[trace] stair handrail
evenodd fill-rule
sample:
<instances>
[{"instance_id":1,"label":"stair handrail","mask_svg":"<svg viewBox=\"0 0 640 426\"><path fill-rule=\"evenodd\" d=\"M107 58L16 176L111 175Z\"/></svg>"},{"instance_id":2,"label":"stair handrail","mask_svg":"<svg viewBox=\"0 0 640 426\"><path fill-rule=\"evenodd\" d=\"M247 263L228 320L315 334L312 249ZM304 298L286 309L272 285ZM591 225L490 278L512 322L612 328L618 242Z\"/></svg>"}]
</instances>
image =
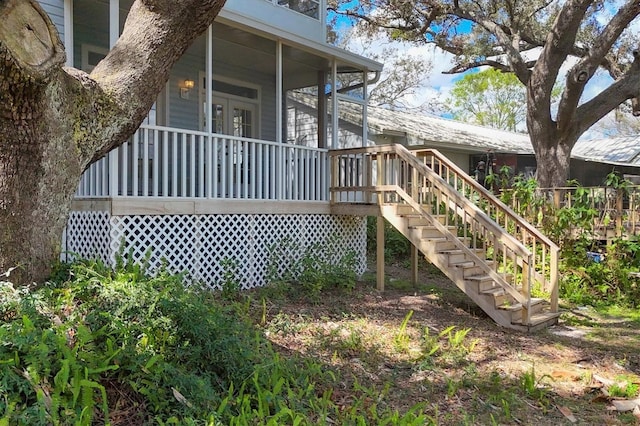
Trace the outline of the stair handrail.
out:
<instances>
[{"instance_id":1,"label":"stair handrail","mask_svg":"<svg viewBox=\"0 0 640 426\"><path fill-rule=\"evenodd\" d=\"M435 149L412 149L408 152L420 154L423 153L433 153L440 163L444 163L448 168L456 172L456 176L475 189L482 197L486 201L497 207L502 212L506 214L515 221L518 225L525 229L541 241L551 247L556 247L559 252L559 247L550 239L529 222L525 220L510 207L504 203L488 190L465 172L458 166L445 156Z\"/></svg>"},{"instance_id":2,"label":"stair handrail","mask_svg":"<svg viewBox=\"0 0 640 426\"><path fill-rule=\"evenodd\" d=\"M463 180L465 184L473 188L476 193L484 200L505 216L505 229L507 228L506 223L508 217L515 225L522 230L526 230L529 235L548 248L550 259L550 271L549 286L544 285L545 289L550 288L551 312L558 312L558 265L560 248L537 228L529 222L525 220L512 209L504 203L482 185L472 178L458 166L436 149L413 149L409 151L413 153L419 158L420 154L431 153L438 161L442 170L442 164L449 170L454 172L456 178ZM435 170L433 159L431 163L431 168ZM543 284L547 281L542 276ZM538 279L541 274L537 274Z\"/></svg>"},{"instance_id":3,"label":"stair handrail","mask_svg":"<svg viewBox=\"0 0 640 426\"><path fill-rule=\"evenodd\" d=\"M478 267L512 296L518 302L529 309L531 298L529 294L526 297L510 284L472 250L460 241L461 240L437 220L428 212L410 195L398 185L383 185L384 189L390 189L395 192L422 217L426 218L437 230L443 234L448 236L448 240L453 242L457 248L474 261ZM531 252L514 238L513 241L521 252L521 256L527 257L530 263ZM479 209L478 213L484 215L486 220L492 222L490 218ZM528 323L528 317L526 322Z\"/></svg>"},{"instance_id":4,"label":"stair handrail","mask_svg":"<svg viewBox=\"0 0 640 426\"><path fill-rule=\"evenodd\" d=\"M498 211L502 213L516 224L520 229L525 230L548 250L550 256L549 269L549 282L551 289L551 312L557 312L558 289L557 284L558 277L557 270L559 248L552 241L533 226L516 214L513 210L497 199L487 190L464 172L456 165L436 150L424 149L410 151L404 146L397 144L357 148L353 148L330 151L330 157L367 154L372 155L391 153L399 156L412 167L419 171L435 186L448 197L462 203L469 209L473 209L476 218L481 219L483 226L501 236L500 244L505 244L515 253L523 259L527 259L529 265L533 265L530 251L525 244L517 239L495 221L475 203L447 182L435 169L433 159L430 167L418 158L415 154L430 153L447 169L455 174L457 179L461 179L481 197L494 207ZM339 187L339 179L332 173L332 192L349 191L356 191L373 192L383 189L380 182L373 186L373 175L362 178L370 185ZM547 259L543 259L542 273L536 272L533 267L528 267L528 274L544 284L546 280L544 268ZM530 295L527 305L530 303Z\"/></svg>"}]
</instances>

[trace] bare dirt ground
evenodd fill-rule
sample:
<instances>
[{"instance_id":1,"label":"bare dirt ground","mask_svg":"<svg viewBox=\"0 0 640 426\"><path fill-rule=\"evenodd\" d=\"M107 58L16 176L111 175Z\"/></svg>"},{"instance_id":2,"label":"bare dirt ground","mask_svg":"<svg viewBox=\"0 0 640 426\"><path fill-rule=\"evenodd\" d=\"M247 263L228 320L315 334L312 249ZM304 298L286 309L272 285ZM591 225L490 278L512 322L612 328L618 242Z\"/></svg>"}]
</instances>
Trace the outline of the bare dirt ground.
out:
<instances>
[{"instance_id":1,"label":"bare dirt ground","mask_svg":"<svg viewBox=\"0 0 640 426\"><path fill-rule=\"evenodd\" d=\"M317 302L293 299L270 301L265 313L267 335L286 354L295 353L321 360L340 372L340 383L333 390L333 399L346 407L363 400L403 412L420 403L435 424L607 425L640 424L640 411L620 411L637 405L609 395L611 383L621 387L634 386L640 374L640 323L632 319L600 316L589 307L566 307L558 326L533 334L525 334L499 327L445 277L427 265L421 266L418 286L409 283L409 269L401 265L386 265L387 282L385 293L375 291L374 279L370 274L351 292L340 290L325 292ZM405 327L401 324L412 311Z\"/></svg>"}]
</instances>

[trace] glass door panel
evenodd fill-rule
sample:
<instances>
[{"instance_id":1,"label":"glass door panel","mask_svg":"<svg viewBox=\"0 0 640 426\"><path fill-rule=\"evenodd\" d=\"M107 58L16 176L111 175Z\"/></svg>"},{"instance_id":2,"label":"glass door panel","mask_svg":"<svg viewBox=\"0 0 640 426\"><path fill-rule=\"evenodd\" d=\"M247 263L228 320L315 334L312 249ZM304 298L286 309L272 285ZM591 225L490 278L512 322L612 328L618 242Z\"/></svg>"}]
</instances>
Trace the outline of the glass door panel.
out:
<instances>
[{"instance_id":1,"label":"glass door panel","mask_svg":"<svg viewBox=\"0 0 640 426\"><path fill-rule=\"evenodd\" d=\"M232 102L233 107L232 134L235 136L251 138L255 137L254 132L254 126L255 106L248 104L240 104L236 102Z\"/></svg>"}]
</instances>

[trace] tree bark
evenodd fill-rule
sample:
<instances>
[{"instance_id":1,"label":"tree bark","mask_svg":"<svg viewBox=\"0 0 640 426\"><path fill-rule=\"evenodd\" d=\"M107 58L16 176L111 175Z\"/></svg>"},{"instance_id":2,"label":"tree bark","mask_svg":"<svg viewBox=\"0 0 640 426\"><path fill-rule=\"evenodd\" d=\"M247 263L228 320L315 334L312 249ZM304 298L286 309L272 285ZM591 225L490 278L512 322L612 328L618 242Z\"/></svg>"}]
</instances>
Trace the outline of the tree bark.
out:
<instances>
[{"instance_id":1,"label":"tree bark","mask_svg":"<svg viewBox=\"0 0 640 426\"><path fill-rule=\"evenodd\" d=\"M0 73L0 273L11 271L8 280L18 284L40 283L48 277L53 263L59 255L62 235L73 197L82 173L88 165L125 141L138 127L167 80L171 68L197 36L211 24L224 4L224 0L137 0L132 7L121 37L115 47L90 75L76 69L62 68L65 57L64 49L54 25L35 0L6 0L0 3Z\"/></svg>"},{"instance_id":2,"label":"tree bark","mask_svg":"<svg viewBox=\"0 0 640 426\"><path fill-rule=\"evenodd\" d=\"M537 165L536 174L536 178L539 188L549 188L566 186L569 177L570 165L570 157L571 151L577 140L572 141L564 140L557 143L547 140L542 140L538 137L534 145L534 149Z\"/></svg>"}]
</instances>

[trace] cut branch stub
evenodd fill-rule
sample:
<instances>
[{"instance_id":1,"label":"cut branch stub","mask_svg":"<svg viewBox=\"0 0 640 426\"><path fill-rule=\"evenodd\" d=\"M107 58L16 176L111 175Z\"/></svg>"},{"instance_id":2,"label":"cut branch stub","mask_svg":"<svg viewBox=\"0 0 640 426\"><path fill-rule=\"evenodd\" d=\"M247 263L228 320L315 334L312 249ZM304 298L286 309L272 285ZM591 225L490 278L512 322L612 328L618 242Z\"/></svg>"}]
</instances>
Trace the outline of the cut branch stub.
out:
<instances>
[{"instance_id":1,"label":"cut branch stub","mask_svg":"<svg viewBox=\"0 0 640 426\"><path fill-rule=\"evenodd\" d=\"M65 62L65 51L56 29L48 16L41 8L38 3L32 0L8 0L0 2L0 46L0 50L4 50L12 60L14 66L30 77L36 80L46 80L53 68L59 67Z\"/></svg>"}]
</instances>

